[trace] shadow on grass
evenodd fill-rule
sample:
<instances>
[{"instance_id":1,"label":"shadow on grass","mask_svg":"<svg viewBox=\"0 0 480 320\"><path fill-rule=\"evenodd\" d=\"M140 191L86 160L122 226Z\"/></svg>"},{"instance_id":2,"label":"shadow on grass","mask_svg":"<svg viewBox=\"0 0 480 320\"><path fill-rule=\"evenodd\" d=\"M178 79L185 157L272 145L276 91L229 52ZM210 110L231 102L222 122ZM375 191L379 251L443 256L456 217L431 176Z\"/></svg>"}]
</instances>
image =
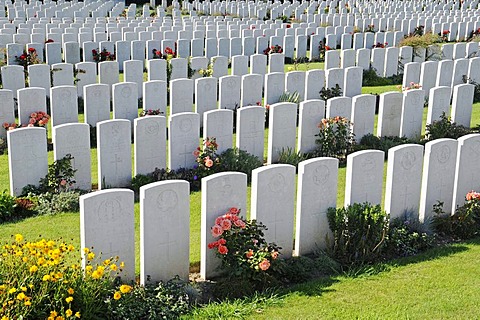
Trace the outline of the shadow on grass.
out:
<instances>
[{"instance_id":1,"label":"shadow on grass","mask_svg":"<svg viewBox=\"0 0 480 320\"><path fill-rule=\"evenodd\" d=\"M341 281L340 277L354 278L367 277L379 274L383 272L387 272L396 267L401 267L433 260L446 257L470 250L467 245L480 245L480 238L462 242L462 243L451 244L431 249L414 256L399 258L385 262L381 262L370 265L356 266L335 275L327 276L311 280L307 282L295 285L282 291L282 295L293 293L309 296L320 296L325 293L335 291L330 288L333 284Z\"/></svg>"}]
</instances>

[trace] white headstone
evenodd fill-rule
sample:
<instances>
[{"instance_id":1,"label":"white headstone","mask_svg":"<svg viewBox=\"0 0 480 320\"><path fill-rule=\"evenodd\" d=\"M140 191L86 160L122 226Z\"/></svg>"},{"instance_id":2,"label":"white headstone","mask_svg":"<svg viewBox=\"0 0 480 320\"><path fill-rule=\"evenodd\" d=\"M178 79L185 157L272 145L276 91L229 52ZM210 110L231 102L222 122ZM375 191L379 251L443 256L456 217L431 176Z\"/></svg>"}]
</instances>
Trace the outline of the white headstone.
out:
<instances>
[{"instance_id":1,"label":"white headstone","mask_svg":"<svg viewBox=\"0 0 480 320\"><path fill-rule=\"evenodd\" d=\"M338 159L325 157L310 159L299 163L298 170L298 180L296 210L296 223L295 254L299 256L315 252L318 248L323 249L327 249L327 237L331 240L331 233L326 215L328 208L337 206L337 190L338 168Z\"/></svg>"},{"instance_id":2,"label":"white headstone","mask_svg":"<svg viewBox=\"0 0 480 320\"><path fill-rule=\"evenodd\" d=\"M474 96L474 86L470 84L461 84L453 87L453 94L451 115L451 119L458 124L466 127L470 127L472 112L472 108Z\"/></svg>"},{"instance_id":3,"label":"white headstone","mask_svg":"<svg viewBox=\"0 0 480 320\"><path fill-rule=\"evenodd\" d=\"M190 79L178 79L170 81L170 114L175 114L183 112L192 112L193 96L193 85L194 81Z\"/></svg>"},{"instance_id":4,"label":"white headstone","mask_svg":"<svg viewBox=\"0 0 480 320\"><path fill-rule=\"evenodd\" d=\"M90 139L90 130L88 124L72 123L55 126L53 128L52 137L54 148L54 160L59 160L69 154L74 158L71 161L72 169L76 170L74 177L75 181L74 188L85 190L91 190L92 186L91 177L91 162Z\"/></svg>"},{"instance_id":5,"label":"white headstone","mask_svg":"<svg viewBox=\"0 0 480 320\"><path fill-rule=\"evenodd\" d=\"M277 73L270 73L266 74L265 79L265 83L264 104L273 104L278 102L280 96L284 93L285 79L285 74L279 72Z\"/></svg>"},{"instance_id":6,"label":"white headstone","mask_svg":"<svg viewBox=\"0 0 480 320\"><path fill-rule=\"evenodd\" d=\"M412 214L417 218L420 200L421 180L423 160L423 145L408 144L394 147L389 149L386 184L385 201L385 211L390 214L390 219L401 218L408 214Z\"/></svg>"},{"instance_id":7,"label":"white headstone","mask_svg":"<svg viewBox=\"0 0 480 320\"><path fill-rule=\"evenodd\" d=\"M146 175L152 173L156 168L161 169L166 168L166 118L163 116L145 116L134 120L134 171L134 175L142 174Z\"/></svg>"},{"instance_id":8,"label":"white headstone","mask_svg":"<svg viewBox=\"0 0 480 320\"><path fill-rule=\"evenodd\" d=\"M325 118L325 102L322 100L314 99L301 102L299 106L298 140L297 151L303 153L308 153L313 151L316 147L316 136L319 132L318 126L322 119Z\"/></svg>"},{"instance_id":9,"label":"white headstone","mask_svg":"<svg viewBox=\"0 0 480 320\"><path fill-rule=\"evenodd\" d=\"M142 104L143 110L160 110L166 116L167 100L167 85L166 81L158 80L152 80L143 83L143 97Z\"/></svg>"},{"instance_id":10,"label":"white headstone","mask_svg":"<svg viewBox=\"0 0 480 320\"><path fill-rule=\"evenodd\" d=\"M23 188L29 184L38 186L40 178L44 178L47 173L48 169L47 138L46 130L43 128L32 127L28 128L20 128L13 130L7 132L10 191L11 196L17 196L21 194Z\"/></svg>"},{"instance_id":11,"label":"white headstone","mask_svg":"<svg viewBox=\"0 0 480 320\"><path fill-rule=\"evenodd\" d=\"M124 82L112 85L113 103L113 119L125 119L129 120L133 127L133 120L138 117L138 106L137 83L131 82Z\"/></svg>"},{"instance_id":12,"label":"white headstone","mask_svg":"<svg viewBox=\"0 0 480 320\"><path fill-rule=\"evenodd\" d=\"M199 114L201 123L203 123L203 119L204 113L210 110L213 110L217 108L217 85L218 79L213 77L204 77L195 80L195 112Z\"/></svg>"},{"instance_id":13,"label":"white headstone","mask_svg":"<svg viewBox=\"0 0 480 320\"><path fill-rule=\"evenodd\" d=\"M295 103L284 102L271 105L269 115L269 124L268 147L267 162L268 164L275 163L278 159L282 151L287 151L288 149L295 150L296 138L296 128L297 106Z\"/></svg>"},{"instance_id":14,"label":"white headstone","mask_svg":"<svg viewBox=\"0 0 480 320\"><path fill-rule=\"evenodd\" d=\"M320 92L325 86L325 74L324 70L310 70L306 72L305 96L305 100L318 99L320 96Z\"/></svg>"},{"instance_id":15,"label":"white headstone","mask_svg":"<svg viewBox=\"0 0 480 320\"><path fill-rule=\"evenodd\" d=\"M30 87L18 90L17 97L18 108L19 118L19 124L24 125L28 125L29 123L30 115L35 112L41 111L46 113L46 94L45 89L41 88Z\"/></svg>"},{"instance_id":16,"label":"white headstone","mask_svg":"<svg viewBox=\"0 0 480 320\"><path fill-rule=\"evenodd\" d=\"M131 135L131 125L129 120L120 119L116 120L108 120L97 123L97 146L98 168L98 179L99 189L107 189L113 187L126 187L130 185L132 177Z\"/></svg>"},{"instance_id":17,"label":"white headstone","mask_svg":"<svg viewBox=\"0 0 480 320\"><path fill-rule=\"evenodd\" d=\"M344 90L343 95L347 97L353 97L362 93L363 70L361 67L349 67L345 69L344 85L343 86Z\"/></svg>"},{"instance_id":18,"label":"white headstone","mask_svg":"<svg viewBox=\"0 0 480 320\"><path fill-rule=\"evenodd\" d=\"M380 95L379 110L378 117L377 132L377 136L400 136L400 129L402 110L403 94L399 92L386 92L381 94Z\"/></svg>"},{"instance_id":19,"label":"white headstone","mask_svg":"<svg viewBox=\"0 0 480 320\"><path fill-rule=\"evenodd\" d=\"M50 102L52 126L69 123L78 123L78 103L77 90L75 86L58 86L50 89L51 90L50 97Z\"/></svg>"},{"instance_id":20,"label":"white headstone","mask_svg":"<svg viewBox=\"0 0 480 320\"><path fill-rule=\"evenodd\" d=\"M98 122L110 119L110 98L109 85L105 84L93 84L91 85L84 86L84 107L85 117L84 119L86 123L94 127L96 126Z\"/></svg>"},{"instance_id":21,"label":"white headstone","mask_svg":"<svg viewBox=\"0 0 480 320\"><path fill-rule=\"evenodd\" d=\"M273 242L282 248L280 251L283 257L288 258L292 256L293 246L294 209L295 191L295 174L296 170L294 166L286 164L278 164L254 169L252 172L252 181L251 218L263 223L268 228L264 232L266 242Z\"/></svg>"},{"instance_id":22,"label":"white headstone","mask_svg":"<svg viewBox=\"0 0 480 320\"><path fill-rule=\"evenodd\" d=\"M199 145L200 118L198 114L189 112L185 112L172 115L169 119L168 134L168 167L173 170L176 170L180 168L192 168L195 164L195 157L193 153Z\"/></svg>"},{"instance_id":23,"label":"white headstone","mask_svg":"<svg viewBox=\"0 0 480 320\"><path fill-rule=\"evenodd\" d=\"M209 111L204 114L203 123L203 135L204 139L215 137L218 145L217 153L219 154L228 149L232 148L233 132L233 110L222 110L213 110Z\"/></svg>"},{"instance_id":24,"label":"white headstone","mask_svg":"<svg viewBox=\"0 0 480 320\"><path fill-rule=\"evenodd\" d=\"M241 150L243 150L257 157L262 161L264 156L264 137L265 115L265 109L260 106L251 106L247 107L243 107L237 110L236 139L236 147Z\"/></svg>"},{"instance_id":25,"label":"white headstone","mask_svg":"<svg viewBox=\"0 0 480 320\"><path fill-rule=\"evenodd\" d=\"M326 103L326 118L332 118L338 116L346 118L351 121L352 115L352 99L348 97L333 97L335 98L328 99Z\"/></svg>"},{"instance_id":26,"label":"white headstone","mask_svg":"<svg viewBox=\"0 0 480 320\"><path fill-rule=\"evenodd\" d=\"M201 247L200 270L200 274L203 279L209 279L219 273L217 269L220 264L220 260L215 255L213 250L208 249L208 243L215 241L211 234L210 229L215 223L215 219L219 216L225 214L230 208L234 207L241 210L240 216L246 217L247 205L246 197L247 189L247 178L246 174L237 172L224 172L222 173L214 174L202 179L201 231Z\"/></svg>"},{"instance_id":27,"label":"white headstone","mask_svg":"<svg viewBox=\"0 0 480 320\"><path fill-rule=\"evenodd\" d=\"M424 99L425 95L424 91L419 89L415 89L411 90L408 90L403 93L402 114L401 118L400 131L400 136L403 137L404 136L410 139L419 139L421 134L422 129L423 115Z\"/></svg>"},{"instance_id":28,"label":"white headstone","mask_svg":"<svg viewBox=\"0 0 480 320\"><path fill-rule=\"evenodd\" d=\"M439 120L443 112L448 118L449 114L450 108L451 87L435 87L430 90L428 105L428 110L426 123L427 125Z\"/></svg>"},{"instance_id":29,"label":"white headstone","mask_svg":"<svg viewBox=\"0 0 480 320\"><path fill-rule=\"evenodd\" d=\"M382 199L383 174L384 166L384 152L377 150L365 150L355 152L347 156L347 164L345 190L345 206L351 205L355 203L361 203L368 202L373 205L380 204Z\"/></svg>"},{"instance_id":30,"label":"white headstone","mask_svg":"<svg viewBox=\"0 0 480 320\"><path fill-rule=\"evenodd\" d=\"M237 76L224 76L219 78L219 109L228 109L233 110L239 107L241 102L240 99L241 77Z\"/></svg>"},{"instance_id":31,"label":"white headstone","mask_svg":"<svg viewBox=\"0 0 480 320\"><path fill-rule=\"evenodd\" d=\"M68 85L70 86L74 85L73 65L68 63L57 63L59 64L55 64L51 65L52 79L52 86L59 86Z\"/></svg>"},{"instance_id":32,"label":"white headstone","mask_svg":"<svg viewBox=\"0 0 480 320\"><path fill-rule=\"evenodd\" d=\"M189 270L190 230L189 226L190 222L189 183L186 181L175 180L171 181L163 181L146 185L140 188L140 280L141 284L145 284L149 281L167 281L178 275L181 279L188 280Z\"/></svg>"},{"instance_id":33,"label":"white headstone","mask_svg":"<svg viewBox=\"0 0 480 320\"><path fill-rule=\"evenodd\" d=\"M135 237L134 214L134 192L127 189L110 189L87 194L80 197L80 215L81 247L86 248L93 249L98 258L97 262L100 263L99 254L104 259L118 256L125 265L122 269L121 275L124 281L133 281L135 278ZM81 249L83 269L86 267L86 261L85 252Z\"/></svg>"},{"instance_id":34,"label":"white headstone","mask_svg":"<svg viewBox=\"0 0 480 320\"><path fill-rule=\"evenodd\" d=\"M37 64L28 66L28 77L29 87L37 87L46 89L47 97L50 93L51 82L50 71L50 66L43 64Z\"/></svg>"},{"instance_id":35,"label":"white headstone","mask_svg":"<svg viewBox=\"0 0 480 320\"><path fill-rule=\"evenodd\" d=\"M5 89L0 89L0 124L8 123L10 124L15 122L14 104L13 91ZM0 130L0 138L5 139L7 134L5 130Z\"/></svg>"},{"instance_id":36,"label":"white headstone","mask_svg":"<svg viewBox=\"0 0 480 320\"><path fill-rule=\"evenodd\" d=\"M124 82L132 82L137 84L137 94L138 98L143 98L143 61L137 60L127 60L129 61L124 61L123 66L124 64Z\"/></svg>"},{"instance_id":37,"label":"white headstone","mask_svg":"<svg viewBox=\"0 0 480 320\"><path fill-rule=\"evenodd\" d=\"M358 143L362 138L362 137L368 134L373 134L374 126L375 114L376 96L368 94L358 95L352 98L352 116L351 121L353 124L353 132L355 136L355 139Z\"/></svg>"}]
</instances>

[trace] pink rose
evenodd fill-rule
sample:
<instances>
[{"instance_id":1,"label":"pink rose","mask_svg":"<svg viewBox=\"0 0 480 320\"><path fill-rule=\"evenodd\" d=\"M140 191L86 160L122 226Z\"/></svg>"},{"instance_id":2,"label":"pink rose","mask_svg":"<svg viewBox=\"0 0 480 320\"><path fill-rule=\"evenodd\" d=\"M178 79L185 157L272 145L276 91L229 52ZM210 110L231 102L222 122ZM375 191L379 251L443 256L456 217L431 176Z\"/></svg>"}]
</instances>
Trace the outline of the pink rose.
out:
<instances>
[{"instance_id":1,"label":"pink rose","mask_svg":"<svg viewBox=\"0 0 480 320\"><path fill-rule=\"evenodd\" d=\"M219 225L214 225L211 229L211 233L214 238L218 237L223 234L223 230L221 226Z\"/></svg>"},{"instance_id":2,"label":"pink rose","mask_svg":"<svg viewBox=\"0 0 480 320\"><path fill-rule=\"evenodd\" d=\"M226 219L222 221L221 226L224 231L232 229L231 228L231 221L227 219Z\"/></svg>"}]
</instances>

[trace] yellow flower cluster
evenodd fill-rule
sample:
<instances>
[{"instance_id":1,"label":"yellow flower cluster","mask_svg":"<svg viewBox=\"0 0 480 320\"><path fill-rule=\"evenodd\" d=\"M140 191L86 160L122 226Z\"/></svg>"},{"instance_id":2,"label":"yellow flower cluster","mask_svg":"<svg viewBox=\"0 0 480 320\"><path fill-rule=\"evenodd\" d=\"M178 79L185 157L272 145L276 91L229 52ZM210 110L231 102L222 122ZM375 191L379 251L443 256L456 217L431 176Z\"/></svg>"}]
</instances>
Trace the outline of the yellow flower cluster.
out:
<instances>
[{"instance_id":1,"label":"yellow flower cluster","mask_svg":"<svg viewBox=\"0 0 480 320\"><path fill-rule=\"evenodd\" d=\"M26 242L21 234L15 234L11 243L0 245L0 274L5 275L0 278L0 320L23 318L27 319L38 318L41 313L49 312L48 320L55 320L81 318L81 311L72 309L72 303L78 298L75 293L83 291L75 288L87 288L92 296L102 296L113 287L107 284L113 284L113 280L124 265L120 263L117 267L118 257L108 259L99 264L93 264L96 254L88 249L84 250L87 265L84 273L77 258L71 253L75 250L74 246L63 242L43 239L35 242ZM128 293L133 288L125 285L119 288L121 293ZM49 305L52 301L57 301L55 309L51 311L54 307ZM73 259L78 261L72 264Z\"/></svg>"}]
</instances>

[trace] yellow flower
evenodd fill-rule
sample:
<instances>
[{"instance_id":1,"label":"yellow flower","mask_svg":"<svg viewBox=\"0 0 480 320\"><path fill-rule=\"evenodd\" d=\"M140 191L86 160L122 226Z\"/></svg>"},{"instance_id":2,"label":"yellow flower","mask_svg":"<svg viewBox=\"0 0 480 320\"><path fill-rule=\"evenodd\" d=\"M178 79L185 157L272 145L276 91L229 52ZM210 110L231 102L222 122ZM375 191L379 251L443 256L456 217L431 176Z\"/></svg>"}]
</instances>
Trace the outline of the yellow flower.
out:
<instances>
[{"instance_id":1,"label":"yellow flower","mask_svg":"<svg viewBox=\"0 0 480 320\"><path fill-rule=\"evenodd\" d=\"M122 261L120 264L120 268L124 268L125 267L125 263Z\"/></svg>"},{"instance_id":2,"label":"yellow flower","mask_svg":"<svg viewBox=\"0 0 480 320\"><path fill-rule=\"evenodd\" d=\"M69 252L70 250L70 252L74 250L74 246L73 245L69 245L67 248Z\"/></svg>"},{"instance_id":3,"label":"yellow flower","mask_svg":"<svg viewBox=\"0 0 480 320\"><path fill-rule=\"evenodd\" d=\"M17 300L24 300L26 296L25 295L23 292L19 293L17 296Z\"/></svg>"},{"instance_id":4,"label":"yellow flower","mask_svg":"<svg viewBox=\"0 0 480 320\"><path fill-rule=\"evenodd\" d=\"M58 315L56 311L51 311L50 313L50 317L56 317Z\"/></svg>"},{"instance_id":5,"label":"yellow flower","mask_svg":"<svg viewBox=\"0 0 480 320\"><path fill-rule=\"evenodd\" d=\"M116 264L112 264L111 263L110 268L112 271L117 271L117 267Z\"/></svg>"},{"instance_id":6,"label":"yellow flower","mask_svg":"<svg viewBox=\"0 0 480 320\"><path fill-rule=\"evenodd\" d=\"M26 292L27 290L27 288L23 286L21 288L22 291Z\"/></svg>"},{"instance_id":7,"label":"yellow flower","mask_svg":"<svg viewBox=\"0 0 480 320\"><path fill-rule=\"evenodd\" d=\"M73 295L74 293L74 289L72 288L70 288L67 290L68 294Z\"/></svg>"},{"instance_id":8,"label":"yellow flower","mask_svg":"<svg viewBox=\"0 0 480 320\"><path fill-rule=\"evenodd\" d=\"M87 272L91 272L93 268L91 265L87 265L85 268L85 269Z\"/></svg>"},{"instance_id":9,"label":"yellow flower","mask_svg":"<svg viewBox=\"0 0 480 320\"><path fill-rule=\"evenodd\" d=\"M80 312L76 312L75 315L76 318L80 318L81 316Z\"/></svg>"},{"instance_id":10,"label":"yellow flower","mask_svg":"<svg viewBox=\"0 0 480 320\"><path fill-rule=\"evenodd\" d=\"M65 313L66 316L68 317L72 316L73 313L71 309L67 309Z\"/></svg>"},{"instance_id":11,"label":"yellow flower","mask_svg":"<svg viewBox=\"0 0 480 320\"><path fill-rule=\"evenodd\" d=\"M2 316L1 320L9 320L9 318L5 316Z\"/></svg>"},{"instance_id":12,"label":"yellow flower","mask_svg":"<svg viewBox=\"0 0 480 320\"><path fill-rule=\"evenodd\" d=\"M109 259L106 260L102 263L107 266L111 263L111 260Z\"/></svg>"},{"instance_id":13,"label":"yellow flower","mask_svg":"<svg viewBox=\"0 0 480 320\"><path fill-rule=\"evenodd\" d=\"M121 297L120 291L119 293L118 291L114 293L114 298L115 300L119 300Z\"/></svg>"},{"instance_id":14,"label":"yellow flower","mask_svg":"<svg viewBox=\"0 0 480 320\"><path fill-rule=\"evenodd\" d=\"M87 257L88 260L90 260L94 259L95 255L93 252L90 252Z\"/></svg>"},{"instance_id":15,"label":"yellow flower","mask_svg":"<svg viewBox=\"0 0 480 320\"><path fill-rule=\"evenodd\" d=\"M43 281L47 281L51 279L51 276L47 274L48 275L44 275L42 279Z\"/></svg>"},{"instance_id":16,"label":"yellow flower","mask_svg":"<svg viewBox=\"0 0 480 320\"><path fill-rule=\"evenodd\" d=\"M129 293L132 289L132 287L128 285L121 285L120 288L121 293Z\"/></svg>"},{"instance_id":17,"label":"yellow flower","mask_svg":"<svg viewBox=\"0 0 480 320\"><path fill-rule=\"evenodd\" d=\"M18 242L22 242L24 238L23 237L21 234L16 234L15 237L15 241Z\"/></svg>"},{"instance_id":18,"label":"yellow flower","mask_svg":"<svg viewBox=\"0 0 480 320\"><path fill-rule=\"evenodd\" d=\"M12 294L16 292L18 290L16 288L12 288L7 292L10 294Z\"/></svg>"},{"instance_id":19,"label":"yellow flower","mask_svg":"<svg viewBox=\"0 0 480 320\"><path fill-rule=\"evenodd\" d=\"M65 300L67 303L71 303L73 301L73 297L70 296L65 299Z\"/></svg>"},{"instance_id":20,"label":"yellow flower","mask_svg":"<svg viewBox=\"0 0 480 320\"><path fill-rule=\"evenodd\" d=\"M88 248L84 248L83 250L85 254L88 254L90 251L90 249Z\"/></svg>"},{"instance_id":21,"label":"yellow flower","mask_svg":"<svg viewBox=\"0 0 480 320\"><path fill-rule=\"evenodd\" d=\"M27 306L31 306L31 302L28 300L24 302L24 305Z\"/></svg>"},{"instance_id":22,"label":"yellow flower","mask_svg":"<svg viewBox=\"0 0 480 320\"><path fill-rule=\"evenodd\" d=\"M58 316L54 319L57 320L64 320L64 317L60 316Z\"/></svg>"},{"instance_id":23,"label":"yellow flower","mask_svg":"<svg viewBox=\"0 0 480 320\"><path fill-rule=\"evenodd\" d=\"M22 260L25 264L26 263L28 262L28 258L27 257L23 257Z\"/></svg>"}]
</instances>

